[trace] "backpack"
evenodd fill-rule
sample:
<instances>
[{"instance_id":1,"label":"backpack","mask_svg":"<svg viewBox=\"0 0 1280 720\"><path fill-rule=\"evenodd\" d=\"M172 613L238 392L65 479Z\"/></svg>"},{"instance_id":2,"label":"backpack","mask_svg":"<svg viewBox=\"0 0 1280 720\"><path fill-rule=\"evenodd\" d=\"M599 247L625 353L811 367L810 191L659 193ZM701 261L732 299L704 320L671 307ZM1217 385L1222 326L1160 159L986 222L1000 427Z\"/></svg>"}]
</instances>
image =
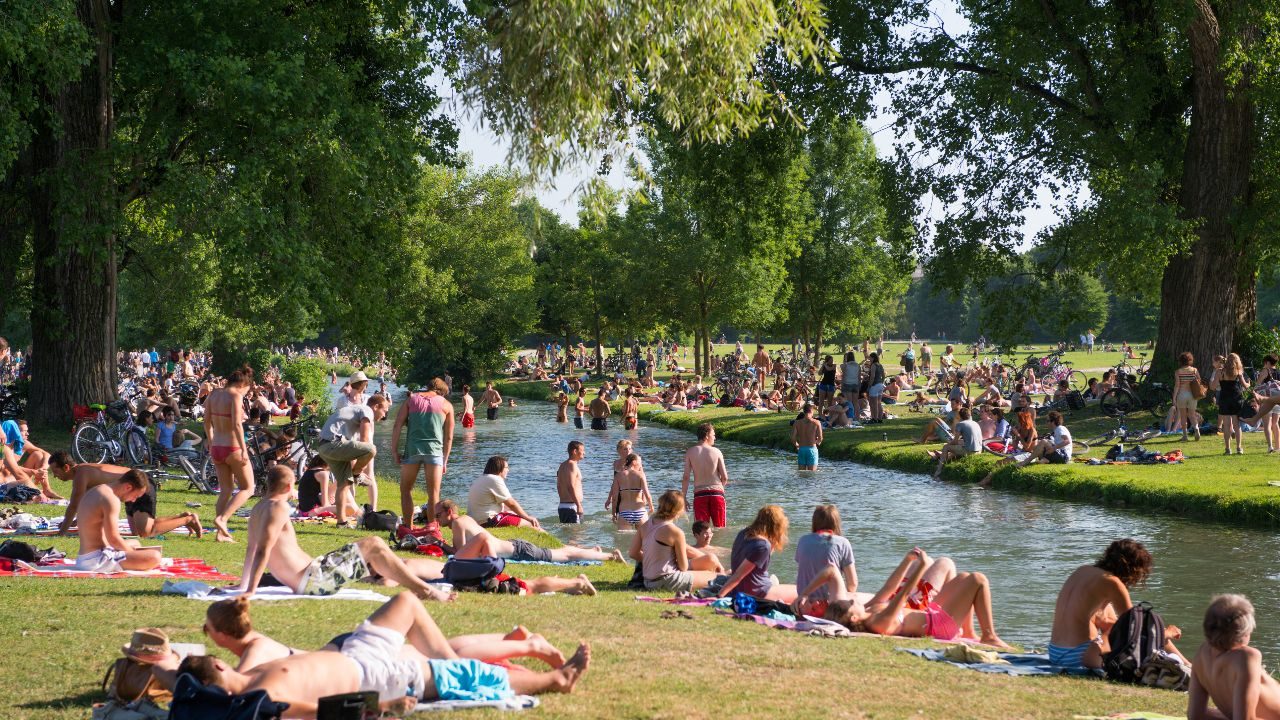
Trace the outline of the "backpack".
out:
<instances>
[{"instance_id":1,"label":"backpack","mask_svg":"<svg viewBox=\"0 0 1280 720\"><path fill-rule=\"evenodd\" d=\"M371 505L366 504L364 513L361 520L361 529L380 531L394 531L399 524L399 517L393 511L385 510L373 511Z\"/></svg>"},{"instance_id":2,"label":"backpack","mask_svg":"<svg viewBox=\"0 0 1280 720\"><path fill-rule=\"evenodd\" d=\"M1138 683L1143 673L1143 667L1165 643L1165 623L1160 615L1154 611L1151 603L1139 602L1120 615L1108 635L1111 651L1103 656L1103 669L1107 678L1114 681L1129 683Z\"/></svg>"},{"instance_id":3,"label":"backpack","mask_svg":"<svg viewBox=\"0 0 1280 720\"><path fill-rule=\"evenodd\" d=\"M0 546L0 558L6 558L31 563L36 562L39 558L37 550L34 546L24 542L15 540L5 540Z\"/></svg>"},{"instance_id":4,"label":"backpack","mask_svg":"<svg viewBox=\"0 0 1280 720\"><path fill-rule=\"evenodd\" d=\"M272 701L265 690L258 690L236 696L220 688L205 686L188 673L184 673L179 678L173 692L173 699L170 710L169 720L280 720L282 714L289 705Z\"/></svg>"}]
</instances>

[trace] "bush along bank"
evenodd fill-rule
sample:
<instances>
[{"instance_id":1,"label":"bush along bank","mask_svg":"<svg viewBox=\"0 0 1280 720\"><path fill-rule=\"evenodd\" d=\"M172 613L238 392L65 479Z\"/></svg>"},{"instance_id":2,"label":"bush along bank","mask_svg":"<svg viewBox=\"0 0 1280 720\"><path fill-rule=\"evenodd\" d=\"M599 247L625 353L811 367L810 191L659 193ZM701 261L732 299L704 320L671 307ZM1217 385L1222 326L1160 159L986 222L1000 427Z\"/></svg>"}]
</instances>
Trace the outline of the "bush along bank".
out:
<instances>
[{"instance_id":1,"label":"bush along bank","mask_svg":"<svg viewBox=\"0 0 1280 720\"><path fill-rule=\"evenodd\" d=\"M1268 478L1277 476L1279 459L1260 451L1242 456L1221 456L1221 436L1206 436L1201 442L1185 442L1173 435L1160 437L1145 444L1162 452L1180 448L1186 456L1185 463L1170 465L1090 465L1076 462L1069 466L1035 465L1024 468L997 465L997 457L986 453L946 464L940 477L947 482L976 482L994 470L992 487L1090 503L1171 512L1190 517L1267 528L1280 527L1280 487L1268 485ZM829 431L821 448L822 458L848 460L873 466L928 475L935 467L925 451L940 444L915 444L934 415L908 413L903 405L889 410L903 413L896 419L860 429ZM707 407L694 412L665 412L653 405L641 405L641 423L651 422L691 432L704 421L715 425L718 438L764 447L791 449L789 413L751 413L738 408ZM552 395L545 382L505 382L495 385L503 395L530 400L550 400ZM1079 440L1084 435L1075 429L1073 417L1066 420ZM1106 447L1092 450L1088 457L1102 457Z\"/></svg>"}]
</instances>

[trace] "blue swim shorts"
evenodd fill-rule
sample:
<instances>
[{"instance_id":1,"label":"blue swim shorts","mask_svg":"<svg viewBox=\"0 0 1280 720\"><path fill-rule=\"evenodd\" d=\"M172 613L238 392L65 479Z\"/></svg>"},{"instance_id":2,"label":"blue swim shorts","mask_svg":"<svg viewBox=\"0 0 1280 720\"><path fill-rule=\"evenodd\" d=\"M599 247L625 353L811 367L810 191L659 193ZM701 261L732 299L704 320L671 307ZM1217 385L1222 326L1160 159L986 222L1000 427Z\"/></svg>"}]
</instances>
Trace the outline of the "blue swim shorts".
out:
<instances>
[{"instance_id":1,"label":"blue swim shorts","mask_svg":"<svg viewBox=\"0 0 1280 720\"><path fill-rule=\"evenodd\" d=\"M819 457L818 448L815 446L802 446L797 449L797 462L798 466L817 466Z\"/></svg>"},{"instance_id":2,"label":"blue swim shorts","mask_svg":"<svg viewBox=\"0 0 1280 720\"><path fill-rule=\"evenodd\" d=\"M510 698L515 694L510 685L508 671L500 667L472 659L459 659L451 660L429 659L429 663L438 698L444 700L494 701Z\"/></svg>"}]
</instances>

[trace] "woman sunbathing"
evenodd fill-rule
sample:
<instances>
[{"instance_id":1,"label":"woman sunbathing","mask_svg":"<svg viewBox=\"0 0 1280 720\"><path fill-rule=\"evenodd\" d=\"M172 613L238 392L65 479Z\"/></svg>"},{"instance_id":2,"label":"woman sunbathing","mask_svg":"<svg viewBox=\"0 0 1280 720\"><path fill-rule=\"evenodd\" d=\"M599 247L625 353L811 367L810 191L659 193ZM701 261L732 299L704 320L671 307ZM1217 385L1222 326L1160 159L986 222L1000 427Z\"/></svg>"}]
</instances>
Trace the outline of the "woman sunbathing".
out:
<instances>
[{"instance_id":1,"label":"woman sunbathing","mask_svg":"<svg viewBox=\"0 0 1280 720\"><path fill-rule=\"evenodd\" d=\"M981 630L980 643L1003 648L1008 647L995 632L989 582L983 573L960 573L948 581L931 601L921 602L922 609L908 609L908 601L925 575L930 563L928 555L921 548L912 548L886 583L885 588L898 588L888 594L883 588L865 607L855 598L845 597L843 576L831 571L825 574L835 586L832 595L843 599L831 601L825 614L826 619L839 622L854 631L909 637L927 637L947 641L963 637L962 627L954 618L959 617L967 623L971 613L976 614Z\"/></svg>"}]
</instances>

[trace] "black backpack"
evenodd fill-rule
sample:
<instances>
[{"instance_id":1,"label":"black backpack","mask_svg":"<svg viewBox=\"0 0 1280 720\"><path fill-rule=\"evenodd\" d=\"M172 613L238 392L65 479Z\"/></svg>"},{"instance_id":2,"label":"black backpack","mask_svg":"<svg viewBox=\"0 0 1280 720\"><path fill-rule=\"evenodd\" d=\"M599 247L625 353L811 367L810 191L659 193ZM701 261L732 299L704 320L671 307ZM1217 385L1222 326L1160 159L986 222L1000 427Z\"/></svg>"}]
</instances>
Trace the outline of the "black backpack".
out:
<instances>
[{"instance_id":1,"label":"black backpack","mask_svg":"<svg viewBox=\"0 0 1280 720\"><path fill-rule=\"evenodd\" d=\"M1160 615L1154 611L1151 603L1139 602L1120 615L1108 635L1111 651L1103 655L1103 669L1107 678L1117 682L1136 683L1141 679L1143 666L1157 650L1162 649L1165 643L1165 623Z\"/></svg>"},{"instance_id":2,"label":"black backpack","mask_svg":"<svg viewBox=\"0 0 1280 720\"><path fill-rule=\"evenodd\" d=\"M5 540L0 545L0 558L6 558L31 563L37 562L40 555L35 547L25 542L14 540Z\"/></svg>"},{"instance_id":3,"label":"black backpack","mask_svg":"<svg viewBox=\"0 0 1280 720\"><path fill-rule=\"evenodd\" d=\"M361 520L361 527L366 530L383 531L394 531L399 523L399 516L392 511L386 510L373 511L371 506L366 504L364 513Z\"/></svg>"},{"instance_id":4,"label":"black backpack","mask_svg":"<svg viewBox=\"0 0 1280 720\"><path fill-rule=\"evenodd\" d=\"M179 678L173 692L173 698L170 709L169 720L279 720L289 704L272 701L265 690L258 690L240 695L232 695L221 688L205 686L188 673L184 673Z\"/></svg>"}]
</instances>

